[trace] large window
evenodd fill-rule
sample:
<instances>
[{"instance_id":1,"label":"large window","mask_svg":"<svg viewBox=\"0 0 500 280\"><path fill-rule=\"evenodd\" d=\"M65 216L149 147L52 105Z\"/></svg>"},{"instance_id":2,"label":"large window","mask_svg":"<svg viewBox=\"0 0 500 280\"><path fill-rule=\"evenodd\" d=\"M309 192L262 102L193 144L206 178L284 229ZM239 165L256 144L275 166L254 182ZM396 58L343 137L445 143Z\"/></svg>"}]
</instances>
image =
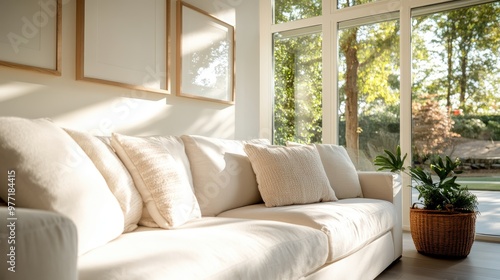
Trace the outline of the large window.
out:
<instances>
[{"instance_id":1,"label":"large window","mask_svg":"<svg viewBox=\"0 0 500 280\"><path fill-rule=\"evenodd\" d=\"M435 12L445 7L429 7L413 10L412 25L412 47L413 59L412 74L413 78L412 91L412 114L413 118L412 151L414 164L424 166L436 155L447 155L461 160L463 173L459 176L457 181L472 190L479 197L479 209L482 213L477 222L476 232L484 234L500 234L500 213L494 210L496 197L500 197L500 39L500 2L494 2L475 6ZM418 201L415 193L412 201Z\"/></svg>"},{"instance_id":2,"label":"large window","mask_svg":"<svg viewBox=\"0 0 500 280\"><path fill-rule=\"evenodd\" d=\"M261 113L260 118L262 135L270 138L276 144L283 144L288 141L307 143L331 143L345 146L357 168L361 170L375 170L372 159L384 149L394 149L399 144L404 152L409 155L407 164L423 164L436 155L447 155L462 159L465 178L458 178L478 195L481 214L478 219L477 233L495 235L500 235L500 214L497 210L500 203L500 27L500 0L435 0L419 1L397 0L386 1L368 0L328 0L302 1L260 0L261 12ZM403 190L403 226L409 230L409 211L412 201L412 189L406 186ZM411 179L403 175L403 185L410 186Z\"/></svg>"},{"instance_id":3,"label":"large window","mask_svg":"<svg viewBox=\"0 0 500 280\"><path fill-rule=\"evenodd\" d=\"M346 147L357 168L361 170L373 170L373 159L387 149L392 149L399 143L399 20L386 21L359 25L356 21L339 23L338 47L339 51L338 73L339 116L339 143ZM379 17L373 18L370 22L377 21Z\"/></svg>"},{"instance_id":4,"label":"large window","mask_svg":"<svg viewBox=\"0 0 500 280\"><path fill-rule=\"evenodd\" d=\"M296 30L274 34L274 98L274 143L283 145L288 141L303 143L320 143L322 138L322 65L321 48L322 36L316 27L306 29Z\"/></svg>"}]
</instances>

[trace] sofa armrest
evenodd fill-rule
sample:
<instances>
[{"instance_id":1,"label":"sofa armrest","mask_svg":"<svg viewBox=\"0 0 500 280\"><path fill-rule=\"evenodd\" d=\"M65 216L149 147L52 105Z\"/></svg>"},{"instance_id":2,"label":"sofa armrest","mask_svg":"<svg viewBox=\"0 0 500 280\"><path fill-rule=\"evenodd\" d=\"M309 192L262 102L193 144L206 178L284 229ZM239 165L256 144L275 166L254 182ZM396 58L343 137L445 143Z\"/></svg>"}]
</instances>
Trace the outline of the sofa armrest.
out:
<instances>
[{"instance_id":1,"label":"sofa armrest","mask_svg":"<svg viewBox=\"0 0 500 280\"><path fill-rule=\"evenodd\" d=\"M367 198L382 199L390 202L394 205L395 211L394 222L394 226L391 231L393 236L394 244L394 260L402 255L402 184L401 175L389 172L362 171L358 171L358 175L364 197Z\"/></svg>"},{"instance_id":2,"label":"sofa armrest","mask_svg":"<svg viewBox=\"0 0 500 280\"><path fill-rule=\"evenodd\" d=\"M401 195L401 177L397 174L389 172L361 171L358 171L358 175L360 183L362 189L363 197L369 198L380 199L388 201L394 204L397 197Z\"/></svg>"},{"instance_id":3,"label":"sofa armrest","mask_svg":"<svg viewBox=\"0 0 500 280\"><path fill-rule=\"evenodd\" d=\"M7 207L0 207L0 279L10 279L74 279L78 279L77 266L77 232L76 227L70 219L57 213L39 210L23 208L16 208L13 216L9 215Z\"/></svg>"}]
</instances>

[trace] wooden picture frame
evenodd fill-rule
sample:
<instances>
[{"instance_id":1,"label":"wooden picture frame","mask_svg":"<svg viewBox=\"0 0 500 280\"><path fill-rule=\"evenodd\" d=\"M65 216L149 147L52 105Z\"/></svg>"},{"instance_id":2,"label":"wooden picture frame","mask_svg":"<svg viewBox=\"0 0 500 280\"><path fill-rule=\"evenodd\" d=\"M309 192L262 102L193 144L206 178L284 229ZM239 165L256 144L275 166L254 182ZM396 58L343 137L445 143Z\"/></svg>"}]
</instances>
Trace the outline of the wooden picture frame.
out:
<instances>
[{"instance_id":1,"label":"wooden picture frame","mask_svg":"<svg viewBox=\"0 0 500 280\"><path fill-rule=\"evenodd\" d=\"M0 65L10 67L41 72L58 76L61 76L62 21L62 0L30 1L22 1L0 0Z\"/></svg>"},{"instance_id":2,"label":"wooden picture frame","mask_svg":"<svg viewBox=\"0 0 500 280\"><path fill-rule=\"evenodd\" d=\"M187 97L230 104L234 104L235 93L234 86L234 28L233 26L214 17L200 9L187 3L178 0L177 5L177 85L176 92L178 96Z\"/></svg>"},{"instance_id":3,"label":"wooden picture frame","mask_svg":"<svg viewBox=\"0 0 500 280\"><path fill-rule=\"evenodd\" d=\"M77 80L81 80L123 87L138 90L166 94L170 94L170 31L170 0L77 0L77 49L76 76Z\"/></svg>"}]
</instances>

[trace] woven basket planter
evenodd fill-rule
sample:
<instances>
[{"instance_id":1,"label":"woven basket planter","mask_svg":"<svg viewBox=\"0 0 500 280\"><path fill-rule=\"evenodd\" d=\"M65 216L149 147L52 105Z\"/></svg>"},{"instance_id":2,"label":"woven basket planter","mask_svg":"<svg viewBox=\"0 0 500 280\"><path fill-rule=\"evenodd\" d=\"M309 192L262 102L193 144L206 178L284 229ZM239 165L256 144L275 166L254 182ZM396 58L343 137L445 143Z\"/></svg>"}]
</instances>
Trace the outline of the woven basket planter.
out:
<instances>
[{"instance_id":1,"label":"woven basket planter","mask_svg":"<svg viewBox=\"0 0 500 280\"><path fill-rule=\"evenodd\" d=\"M476 213L463 213L447 211L429 210L414 208L410 208L410 224L411 234L417 251L422 254L431 256L447 258L465 258L470 252L475 236L475 231Z\"/></svg>"}]
</instances>

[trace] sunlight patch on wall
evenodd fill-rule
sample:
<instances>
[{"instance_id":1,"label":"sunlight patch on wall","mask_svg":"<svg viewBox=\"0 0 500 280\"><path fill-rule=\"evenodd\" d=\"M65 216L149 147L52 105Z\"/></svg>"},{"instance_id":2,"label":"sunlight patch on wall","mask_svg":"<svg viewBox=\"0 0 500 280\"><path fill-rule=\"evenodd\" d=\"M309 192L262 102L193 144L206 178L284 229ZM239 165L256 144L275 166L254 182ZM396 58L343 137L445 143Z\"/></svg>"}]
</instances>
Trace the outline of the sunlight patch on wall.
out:
<instances>
[{"instance_id":1,"label":"sunlight patch on wall","mask_svg":"<svg viewBox=\"0 0 500 280\"><path fill-rule=\"evenodd\" d=\"M112 132L116 132L129 129L139 124L142 126L148 123L149 120L153 119L165 109L165 100L163 99L156 101L125 98L117 98L111 100L76 110L53 118L54 121L63 127L65 127L88 132L95 135L102 135L109 136Z\"/></svg>"},{"instance_id":2,"label":"sunlight patch on wall","mask_svg":"<svg viewBox=\"0 0 500 280\"><path fill-rule=\"evenodd\" d=\"M232 106L216 112L210 111L204 112L202 115L192 122L192 124L188 130L196 133L209 136L213 135L217 135L217 137L231 139L235 137L235 129L234 106ZM205 113L206 117L201 116Z\"/></svg>"},{"instance_id":3,"label":"sunlight patch on wall","mask_svg":"<svg viewBox=\"0 0 500 280\"><path fill-rule=\"evenodd\" d=\"M9 82L4 84L0 84L0 102L2 102L22 96L36 91L46 86L41 85L29 83L19 82Z\"/></svg>"}]
</instances>

